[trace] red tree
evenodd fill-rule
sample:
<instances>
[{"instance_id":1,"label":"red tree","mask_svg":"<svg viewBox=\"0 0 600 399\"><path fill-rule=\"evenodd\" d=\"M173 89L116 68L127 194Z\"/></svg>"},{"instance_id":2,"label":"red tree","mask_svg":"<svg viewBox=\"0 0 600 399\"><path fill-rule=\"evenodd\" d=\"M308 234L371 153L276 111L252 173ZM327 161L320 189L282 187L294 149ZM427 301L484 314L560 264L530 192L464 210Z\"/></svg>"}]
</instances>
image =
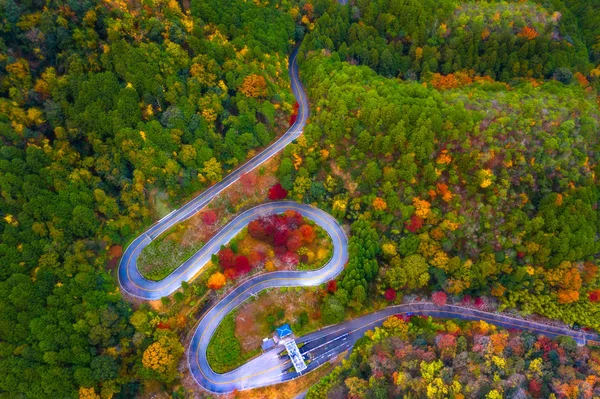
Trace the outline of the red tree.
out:
<instances>
[{"instance_id":1,"label":"red tree","mask_svg":"<svg viewBox=\"0 0 600 399\"><path fill-rule=\"evenodd\" d=\"M273 240L274 244L278 246L281 245L285 245L286 244L290 234L290 232L287 226L282 226L278 228L277 228L273 236Z\"/></svg>"},{"instance_id":2,"label":"red tree","mask_svg":"<svg viewBox=\"0 0 600 399\"><path fill-rule=\"evenodd\" d=\"M251 267L255 267L262 263L266 258L266 256L263 252L257 251L252 251L248 256L248 260L250 264Z\"/></svg>"},{"instance_id":3,"label":"red tree","mask_svg":"<svg viewBox=\"0 0 600 399\"><path fill-rule=\"evenodd\" d=\"M280 185L282 184L277 183L269 189L268 196L269 200L280 200L286 198L287 195L287 191Z\"/></svg>"},{"instance_id":4,"label":"red tree","mask_svg":"<svg viewBox=\"0 0 600 399\"><path fill-rule=\"evenodd\" d=\"M286 245L287 249L292 252L297 253L300 248L301 248L303 243L302 241L302 237L296 232L294 232L288 239Z\"/></svg>"},{"instance_id":5,"label":"red tree","mask_svg":"<svg viewBox=\"0 0 600 399\"><path fill-rule=\"evenodd\" d=\"M446 293L442 291L439 291L432 294L432 300L436 305L441 306L445 305L447 301L447 297Z\"/></svg>"},{"instance_id":6,"label":"red tree","mask_svg":"<svg viewBox=\"0 0 600 399\"><path fill-rule=\"evenodd\" d=\"M260 240L264 239L267 235L264 228L263 224L258 220L254 220L249 223L248 228L248 232L252 237Z\"/></svg>"},{"instance_id":7,"label":"red tree","mask_svg":"<svg viewBox=\"0 0 600 399\"><path fill-rule=\"evenodd\" d=\"M327 285L327 291L330 293L335 293L337 290L337 281L335 280L330 280Z\"/></svg>"},{"instance_id":8,"label":"red tree","mask_svg":"<svg viewBox=\"0 0 600 399\"><path fill-rule=\"evenodd\" d=\"M281 261L285 264L291 266L296 266L299 262L299 257L298 255L288 251L281 256Z\"/></svg>"},{"instance_id":9,"label":"red tree","mask_svg":"<svg viewBox=\"0 0 600 399\"><path fill-rule=\"evenodd\" d=\"M424 222L423 219L416 215L412 215L410 222L407 221L405 224L406 228L411 232L414 233L420 229L423 225Z\"/></svg>"},{"instance_id":10,"label":"red tree","mask_svg":"<svg viewBox=\"0 0 600 399\"><path fill-rule=\"evenodd\" d=\"M215 224L217 220L217 216L215 212L211 210L207 211L202 214L202 219L203 223L207 225L211 225Z\"/></svg>"},{"instance_id":11,"label":"red tree","mask_svg":"<svg viewBox=\"0 0 600 399\"><path fill-rule=\"evenodd\" d=\"M474 306L479 309L483 308L485 304L483 300L484 299L477 297L474 302Z\"/></svg>"},{"instance_id":12,"label":"red tree","mask_svg":"<svg viewBox=\"0 0 600 399\"><path fill-rule=\"evenodd\" d=\"M292 114L289 119L289 125L291 126L296 122L297 118L297 114Z\"/></svg>"},{"instance_id":13,"label":"red tree","mask_svg":"<svg viewBox=\"0 0 600 399\"><path fill-rule=\"evenodd\" d=\"M227 269L233 267L234 263L234 255L233 251L229 248L224 248L219 251L218 254L219 263L223 269Z\"/></svg>"},{"instance_id":14,"label":"red tree","mask_svg":"<svg viewBox=\"0 0 600 399\"><path fill-rule=\"evenodd\" d=\"M251 269L250 263L247 257L246 256L240 255L235 258L235 268L239 275L240 274L244 274L248 273Z\"/></svg>"},{"instance_id":15,"label":"red tree","mask_svg":"<svg viewBox=\"0 0 600 399\"><path fill-rule=\"evenodd\" d=\"M384 296L386 300L390 301L390 302L394 301L397 297L397 295L396 291L392 288L388 288L385 292Z\"/></svg>"},{"instance_id":16,"label":"red tree","mask_svg":"<svg viewBox=\"0 0 600 399\"><path fill-rule=\"evenodd\" d=\"M600 289L599 289L589 292L588 297L590 302L599 302L600 300Z\"/></svg>"}]
</instances>

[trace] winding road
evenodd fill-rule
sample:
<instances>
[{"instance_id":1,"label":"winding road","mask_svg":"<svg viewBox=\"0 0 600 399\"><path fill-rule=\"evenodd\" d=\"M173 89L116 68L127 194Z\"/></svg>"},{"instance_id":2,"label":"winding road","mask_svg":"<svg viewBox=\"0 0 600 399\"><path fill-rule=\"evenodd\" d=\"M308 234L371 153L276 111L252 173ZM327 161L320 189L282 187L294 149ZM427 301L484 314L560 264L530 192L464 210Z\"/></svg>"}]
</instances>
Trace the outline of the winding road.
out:
<instances>
[{"instance_id":1,"label":"winding road","mask_svg":"<svg viewBox=\"0 0 600 399\"><path fill-rule=\"evenodd\" d=\"M178 209L172 212L154 224L127 247L121 260L118 273L119 284L128 294L144 300L154 300L171 294L180 288L182 282L191 280L207 263L220 246L227 243L251 221L259 216L270 213L281 213L289 209L295 210L319 225L330 235L334 248L331 260L322 269L311 271L279 271L258 275L247 280L235 288L202 316L193 334L187 353L189 367L192 375L200 386L213 393L224 393L264 386L296 378L296 374L287 356L281 354L283 347L279 346L253 359L237 369L224 374L217 374L210 368L206 356L206 348L220 321L233 309L250 297L265 289L277 287L312 286L321 284L337 276L342 270L348 258L347 237L339 224L332 216L321 210L308 205L289 201L266 203L247 210L236 217L220 231L200 250L162 281L150 281L142 276L137 267L137 260L141 252L151 241L176 224L189 218L205 206L216 196L239 179L242 174L250 172L276 154L301 134L309 115L309 108L306 94L299 80L295 51L290 58L289 69L292 90L299 104L298 117L294 125L273 144L223 179ZM483 320L507 328L523 329L551 336L563 335L573 337L579 344L584 344L589 340L600 340L596 334L575 331L562 327L554 327L501 314L484 312L452 305L439 306L429 303L413 303L394 306L333 326L327 327L297 339L301 353L309 359L307 373L347 350L368 330L380 325L385 319L395 314L412 313L443 318L457 318L471 320Z\"/></svg>"}]
</instances>

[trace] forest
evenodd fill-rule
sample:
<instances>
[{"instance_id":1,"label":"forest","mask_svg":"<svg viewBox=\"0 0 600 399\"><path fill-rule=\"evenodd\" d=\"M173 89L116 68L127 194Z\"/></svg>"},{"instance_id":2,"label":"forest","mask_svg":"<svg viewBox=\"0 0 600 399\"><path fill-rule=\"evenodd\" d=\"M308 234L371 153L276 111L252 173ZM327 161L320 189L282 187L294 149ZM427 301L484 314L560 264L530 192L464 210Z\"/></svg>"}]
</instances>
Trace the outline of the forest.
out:
<instances>
[{"instance_id":1,"label":"forest","mask_svg":"<svg viewBox=\"0 0 600 399\"><path fill-rule=\"evenodd\" d=\"M112 272L127 242L160 215L155 199L167 198L169 209L217 180L285 129L295 101L289 90L287 58L297 34L294 11L289 3L264 6L237 1L194 1L184 7L175 1L120 2L112 1L19 2L8 0L0 4L0 214L0 265L0 397L45 398L132 398L148 380L171 385L178 377L177 362L184 350L176 333L148 322L157 316L151 312L134 314L130 304L122 299Z\"/></svg>"},{"instance_id":2,"label":"forest","mask_svg":"<svg viewBox=\"0 0 600 399\"><path fill-rule=\"evenodd\" d=\"M347 225L350 234L349 263L340 277L323 288L315 316L325 325L368 310L375 303L399 303L407 295L441 295L459 301L493 304L495 310L513 309L600 330L599 227L598 192L600 109L600 13L596 0L474 1L358 0L345 7L328 0L208 0L72 1L0 1L0 383L0 398L131 398L144 392L163 391L180 398L178 363L184 352L182 337L189 328L175 313L185 305L201 306L221 280L209 284L208 275L162 302L172 308L162 314L151 306L132 304L119 290L114 273L124 247L150 224L226 175L287 129L296 111L288 77L288 54L300 44L301 77L310 97L311 117L302 137L285 149L277 169L279 195L321 207ZM340 395L375 396L395 391L430 372L432 388L446 378L458 395L468 384L459 378L467 365L479 364L480 379L471 390L491 397L509 389L533 392L535 397L564 396L596 389L595 380L586 382L580 376L595 376L597 354L559 341L495 331L510 343L497 353L488 344L491 332L466 325L448 332L452 322L430 321L407 325L394 321L390 340L366 337L352 356L360 374L340 369L317 386ZM439 349L436 336L443 330L456 337L464 363L455 380L447 378L446 348ZM369 357L394 351L424 366L381 370L376 379ZM247 272L250 261L236 264L217 259L211 273ZM308 255L295 248L282 253L298 263ZM175 266L150 270L158 280ZM427 388L414 381L410 388L422 393Z\"/></svg>"},{"instance_id":3,"label":"forest","mask_svg":"<svg viewBox=\"0 0 600 399\"><path fill-rule=\"evenodd\" d=\"M507 79L480 73L477 68L449 73L431 72L421 74L418 81L388 78L376 68L347 53L328 47L322 36L336 37L335 31L318 27L334 18L327 11L315 12L313 27L302 43L302 70L314 111L303 138L285 149L278 174L283 185L297 201L316 202L337 217L352 223L351 260L337 283L338 291L323 300L323 316L332 315L331 322L343 320L343 309L357 310L357 298L368 304L377 296L400 302L405 294L441 291L458 299L487 297L496 302L495 309L518 308L525 314L534 313L599 329L598 230L599 224L597 179L600 112L593 76L579 72L576 65L562 66L574 77L567 82L559 76L513 75ZM475 7L494 7L500 11L507 7L541 7L533 2L461 4L454 13ZM346 7L330 6L329 11L342 18L358 19L357 26L366 27L359 2L350 17ZM472 66L486 57L486 51L480 51ZM586 64L595 60L585 52ZM310 43L323 44L320 50Z\"/></svg>"},{"instance_id":4,"label":"forest","mask_svg":"<svg viewBox=\"0 0 600 399\"><path fill-rule=\"evenodd\" d=\"M393 316L384 322L382 326L368 332L355 346L349 359L312 387L307 395L308 399L366 398L385 399L393 397L446 398L484 398L489 399L512 398L564 398L593 397L600 391L599 380L600 353L597 348L579 347L571 338L553 338L497 328L483 321L473 322L463 322L451 320L439 320L414 316L409 318Z\"/></svg>"}]
</instances>

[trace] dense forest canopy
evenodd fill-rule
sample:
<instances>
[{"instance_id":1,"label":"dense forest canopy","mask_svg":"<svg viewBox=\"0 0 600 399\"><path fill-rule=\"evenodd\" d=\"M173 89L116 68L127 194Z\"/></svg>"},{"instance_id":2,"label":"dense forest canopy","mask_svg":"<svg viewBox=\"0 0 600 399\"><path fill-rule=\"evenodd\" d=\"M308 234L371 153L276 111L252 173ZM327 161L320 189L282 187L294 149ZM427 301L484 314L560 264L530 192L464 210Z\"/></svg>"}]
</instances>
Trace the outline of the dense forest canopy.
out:
<instances>
[{"instance_id":1,"label":"dense forest canopy","mask_svg":"<svg viewBox=\"0 0 600 399\"><path fill-rule=\"evenodd\" d=\"M314 108L303 139L287 148L278 173L283 186L298 200L319 203L335 215L353 222L353 234L373 237L359 243L338 285L342 290L324 299L323 315L336 315L331 322L343 319L340 308L361 309L356 300L389 292L390 298L416 290L439 290L455 296L497 296L501 308L515 308L598 328L598 254L600 247L597 178L600 122L593 51L589 52L578 28L578 20L563 3L548 5L535 2L441 2L440 7L408 1L355 3L351 8L321 3L315 6L301 50L303 75ZM383 53L394 53L396 65L387 71L371 60L384 61ZM539 32L525 37L524 28ZM443 58L453 53L450 64ZM571 44L567 32L574 34ZM514 69L517 64L528 68Z\"/></svg>"},{"instance_id":2,"label":"dense forest canopy","mask_svg":"<svg viewBox=\"0 0 600 399\"><path fill-rule=\"evenodd\" d=\"M158 375L150 362L142 362L142 353L170 353L181 356L179 338L163 330L142 331L130 323L131 308L121 298L113 278L104 270L109 257L119 256L120 249L106 253L110 246L121 247L153 219L148 193L165 192L174 203L218 180L260 146L270 143L293 107L287 70L287 57L296 38L295 15L287 4L258 5L239 1L194 1L187 12L175 1L114 2L110 1L20 2L9 0L0 4L0 185L1 189L0 299L0 397L61 398L100 394L104 397L133 397L140 380L155 379L171 382L177 370L166 366Z\"/></svg>"},{"instance_id":3,"label":"dense forest canopy","mask_svg":"<svg viewBox=\"0 0 600 399\"><path fill-rule=\"evenodd\" d=\"M464 322L446 321L413 317L408 322L396 317L390 317L381 327L369 332L355 347L348 360L310 389L307 399L364 398L385 399L393 397L444 398L562 398L591 397L599 393L598 379L599 363L598 351L585 347L579 347L572 339L563 337L552 339L547 337L495 328L484 321L474 322Z\"/></svg>"},{"instance_id":4,"label":"dense forest canopy","mask_svg":"<svg viewBox=\"0 0 600 399\"><path fill-rule=\"evenodd\" d=\"M600 8L595 0L505 1L357 0L345 8L333 1L254 0L26 1L0 1L0 389L0 398L132 398L151 380L171 391L179 375L177 364L184 351L179 337L150 310L136 311L122 297L111 273L126 243L159 216L158 198L174 206L217 181L284 131L295 108L287 71L288 53L304 37L300 50L302 77L310 96L312 117L303 137L286 149L277 176L292 198L316 204L350 225L349 265L321 302L324 323L340 321L346 313L363 311L373 298L400 301L403 293L440 291L459 298L491 296L504 308L515 308L599 329L600 308L598 183L599 157ZM352 389L372 389L355 378ZM585 369L561 359L565 367Z\"/></svg>"}]
</instances>

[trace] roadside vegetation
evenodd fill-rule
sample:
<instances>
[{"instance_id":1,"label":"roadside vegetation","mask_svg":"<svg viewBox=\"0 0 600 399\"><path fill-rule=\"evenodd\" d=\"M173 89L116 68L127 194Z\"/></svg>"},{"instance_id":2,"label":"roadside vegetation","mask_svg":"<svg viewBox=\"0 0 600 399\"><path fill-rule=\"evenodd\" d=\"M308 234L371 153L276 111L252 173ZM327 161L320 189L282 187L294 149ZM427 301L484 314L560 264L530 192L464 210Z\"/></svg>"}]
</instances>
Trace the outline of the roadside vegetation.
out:
<instances>
[{"instance_id":1,"label":"roadside vegetation","mask_svg":"<svg viewBox=\"0 0 600 399\"><path fill-rule=\"evenodd\" d=\"M148 279L157 281L163 279L203 247L208 240L241 211L263 202L267 199L269 190L277 181L274 174L278 166L278 158L273 158L256 170L242 176L239 181L230 186L217 198L210 203L201 211L163 233L142 250L137 264L141 274Z\"/></svg>"}]
</instances>

